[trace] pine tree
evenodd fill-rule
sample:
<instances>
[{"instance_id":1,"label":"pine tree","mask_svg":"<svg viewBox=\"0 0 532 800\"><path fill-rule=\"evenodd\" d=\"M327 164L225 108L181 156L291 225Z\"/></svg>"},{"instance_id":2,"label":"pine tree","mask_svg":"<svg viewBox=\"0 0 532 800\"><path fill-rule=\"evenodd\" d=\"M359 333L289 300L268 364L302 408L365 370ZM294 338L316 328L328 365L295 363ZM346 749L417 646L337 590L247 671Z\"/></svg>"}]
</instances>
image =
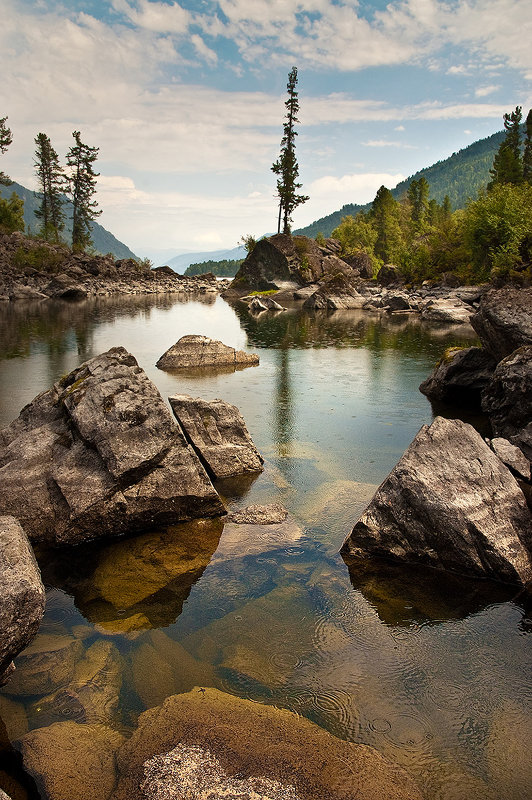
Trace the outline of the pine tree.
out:
<instances>
[{"instance_id":1,"label":"pine tree","mask_svg":"<svg viewBox=\"0 0 532 800\"><path fill-rule=\"evenodd\" d=\"M372 204L369 216L377 233L377 238L374 249L375 255L385 263L392 262L397 258L404 243L400 217L401 211L399 204L393 197L389 189L381 185Z\"/></svg>"},{"instance_id":2,"label":"pine tree","mask_svg":"<svg viewBox=\"0 0 532 800\"><path fill-rule=\"evenodd\" d=\"M494 157L493 166L490 172L492 179L488 185L488 191L498 184L518 184L522 182L523 176L523 163L521 153L521 135L520 126L522 118L522 107L518 106L512 114L504 114L504 127L506 131L506 135Z\"/></svg>"},{"instance_id":3,"label":"pine tree","mask_svg":"<svg viewBox=\"0 0 532 800\"><path fill-rule=\"evenodd\" d=\"M302 184L297 182L299 170L295 154L295 137L297 133L294 128L295 124L299 122L297 115L299 108L298 95L296 90L297 80L297 68L293 67L289 74L287 86L288 98L285 103L287 111L283 128L283 137L281 141L281 151L279 157L271 168L274 173L279 176L277 183L277 192L279 200L278 233L281 229L281 218L283 222L283 233L290 234L291 228L292 214L296 207L307 201L310 197L297 194L297 190L301 188Z\"/></svg>"},{"instance_id":4,"label":"pine tree","mask_svg":"<svg viewBox=\"0 0 532 800\"><path fill-rule=\"evenodd\" d=\"M7 116L0 119L0 153L5 153L12 142L12 135L11 130L6 126ZM8 186L12 183L8 176L0 170L0 185L4 185Z\"/></svg>"},{"instance_id":5,"label":"pine tree","mask_svg":"<svg viewBox=\"0 0 532 800\"><path fill-rule=\"evenodd\" d=\"M63 170L59 163L58 155L52 146L49 138L43 133L39 133L35 139L36 148L34 165L39 183L42 198L40 207L34 211L36 217L41 221L40 234L47 241L60 242L60 233L64 227L64 213L62 205L62 193L66 187L66 181Z\"/></svg>"},{"instance_id":6,"label":"pine tree","mask_svg":"<svg viewBox=\"0 0 532 800\"><path fill-rule=\"evenodd\" d=\"M419 180L412 180L407 191L407 195L412 207L412 220L416 223L421 224L424 220L427 214L429 203L429 185L426 179L422 176Z\"/></svg>"},{"instance_id":7,"label":"pine tree","mask_svg":"<svg viewBox=\"0 0 532 800\"><path fill-rule=\"evenodd\" d=\"M527 116L525 124L525 138L523 158L523 180L532 185L532 109L530 109Z\"/></svg>"},{"instance_id":8,"label":"pine tree","mask_svg":"<svg viewBox=\"0 0 532 800\"><path fill-rule=\"evenodd\" d=\"M69 178L70 188L70 197L73 207L72 246L74 250L84 251L91 243L91 222L103 212L96 210L98 203L92 199L96 189L96 179L100 173L94 172L92 164L97 160L99 148L86 145L81 142L79 130L72 133L75 140L75 145L71 147L67 155L67 163L72 171Z\"/></svg>"}]
</instances>

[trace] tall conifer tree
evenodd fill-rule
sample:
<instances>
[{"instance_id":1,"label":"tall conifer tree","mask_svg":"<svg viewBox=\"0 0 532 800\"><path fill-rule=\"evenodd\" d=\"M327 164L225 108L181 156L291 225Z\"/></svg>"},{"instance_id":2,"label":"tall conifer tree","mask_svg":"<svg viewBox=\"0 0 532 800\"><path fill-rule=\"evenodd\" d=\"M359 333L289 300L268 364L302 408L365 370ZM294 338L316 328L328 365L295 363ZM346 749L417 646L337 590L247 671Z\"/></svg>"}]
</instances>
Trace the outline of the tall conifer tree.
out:
<instances>
[{"instance_id":1,"label":"tall conifer tree","mask_svg":"<svg viewBox=\"0 0 532 800\"><path fill-rule=\"evenodd\" d=\"M0 153L5 153L12 142L12 135L11 131L6 124L8 118L9 117L0 118ZM7 175L0 170L0 185L10 185L11 181Z\"/></svg>"},{"instance_id":2,"label":"tall conifer tree","mask_svg":"<svg viewBox=\"0 0 532 800\"><path fill-rule=\"evenodd\" d=\"M92 243L91 236L91 222L103 212L97 209L98 204L93 198L96 191L96 179L99 174L94 171L93 164L98 156L99 148L86 145L81 140L79 131L74 131L72 135L76 141L67 154L67 163L71 170L71 174L69 178L70 188L70 197L73 207L72 249L83 251Z\"/></svg>"},{"instance_id":3,"label":"tall conifer tree","mask_svg":"<svg viewBox=\"0 0 532 800\"><path fill-rule=\"evenodd\" d=\"M523 163L521 153L521 133L520 126L522 118L522 107L517 106L514 112L503 116L506 134L494 158L493 166L490 172L492 179L488 185L488 190L499 184L519 184L523 178Z\"/></svg>"},{"instance_id":4,"label":"tall conifer tree","mask_svg":"<svg viewBox=\"0 0 532 800\"><path fill-rule=\"evenodd\" d=\"M41 205L34 213L41 223L40 232L41 236L48 241L60 242L60 233L64 227L64 216L62 194L66 187L66 181L63 169L60 165L58 155L52 146L49 138L43 133L39 133L35 139L36 148L34 165L42 195Z\"/></svg>"},{"instance_id":5,"label":"tall conifer tree","mask_svg":"<svg viewBox=\"0 0 532 800\"><path fill-rule=\"evenodd\" d=\"M527 116L525 124L525 140L523 158L523 179L528 183L532 184L532 109L530 109Z\"/></svg>"},{"instance_id":6,"label":"tall conifer tree","mask_svg":"<svg viewBox=\"0 0 532 800\"><path fill-rule=\"evenodd\" d=\"M295 130L295 124L299 122L297 115L299 108L298 94L296 90L297 80L297 68L294 66L289 74L287 86L288 98L285 102L287 112L283 129L283 137L281 141L281 149L279 157L271 168L274 173L279 176L277 180L277 192L279 200L278 233L281 229L281 219L283 223L283 233L290 234L291 228L292 214L296 207L308 200L308 196L298 195L296 191L303 186L297 181L299 170L295 154L295 138L298 134Z\"/></svg>"}]
</instances>

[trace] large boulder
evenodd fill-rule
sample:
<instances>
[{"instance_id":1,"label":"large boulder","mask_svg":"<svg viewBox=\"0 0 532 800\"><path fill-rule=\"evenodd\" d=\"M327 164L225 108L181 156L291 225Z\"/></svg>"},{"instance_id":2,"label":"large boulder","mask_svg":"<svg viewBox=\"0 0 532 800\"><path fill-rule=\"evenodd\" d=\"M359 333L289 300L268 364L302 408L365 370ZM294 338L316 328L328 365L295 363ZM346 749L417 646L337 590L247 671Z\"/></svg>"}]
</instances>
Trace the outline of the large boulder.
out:
<instances>
[{"instance_id":1,"label":"large boulder","mask_svg":"<svg viewBox=\"0 0 532 800\"><path fill-rule=\"evenodd\" d=\"M157 362L156 366L161 369L169 370L212 367L221 366L231 366L235 368L256 365L260 362L258 355L239 351L221 342L202 335L186 335L166 351Z\"/></svg>"},{"instance_id":2,"label":"large boulder","mask_svg":"<svg viewBox=\"0 0 532 800\"><path fill-rule=\"evenodd\" d=\"M216 758L224 772L241 780L262 778L279 783L287 789L292 785L301 800L421 800L421 794L412 780L403 770L386 759L371 747L340 740L302 717L285 710L238 698L213 689L196 688L191 692L170 697L161 706L148 710L140 716L138 728L118 751L119 782L111 800L142 800L146 797L140 787L146 779L146 763L156 755L169 753L177 746L198 746ZM150 768L147 775L155 775Z\"/></svg>"},{"instance_id":3,"label":"large boulder","mask_svg":"<svg viewBox=\"0 0 532 800\"><path fill-rule=\"evenodd\" d=\"M493 354L498 361L509 355L517 348L527 345L532 345L532 288L518 288L506 287L498 290L492 290L483 295L481 299L479 309L471 319L471 323L478 335L484 347Z\"/></svg>"},{"instance_id":4,"label":"large boulder","mask_svg":"<svg viewBox=\"0 0 532 800\"><path fill-rule=\"evenodd\" d=\"M321 280L324 276L334 274L340 271L352 273L352 268L338 256L339 244L334 240L327 239L321 246L315 240L302 236L293 236L285 234L278 234L260 240L245 259L229 288L227 295L244 295L253 290L263 291L283 287L289 285L294 289Z\"/></svg>"},{"instance_id":5,"label":"large boulder","mask_svg":"<svg viewBox=\"0 0 532 800\"><path fill-rule=\"evenodd\" d=\"M513 582L528 583L532 578L532 519L523 494L508 468L502 463L471 425L458 421L437 417L431 426L423 426L408 449L379 489L343 546L342 553L364 557L374 555Z\"/></svg>"},{"instance_id":6,"label":"large boulder","mask_svg":"<svg viewBox=\"0 0 532 800\"><path fill-rule=\"evenodd\" d=\"M134 357L123 348L117 347L84 363L26 406L17 419L0 433L0 479L3 489L0 499L0 511L14 515L21 521L30 539L55 544L68 544L108 536L115 536L181 520L223 514L225 510L205 471L154 385L138 365Z\"/></svg>"},{"instance_id":7,"label":"large boulder","mask_svg":"<svg viewBox=\"0 0 532 800\"><path fill-rule=\"evenodd\" d=\"M366 302L366 298L357 292L356 288L352 285L348 276L340 272L330 278L326 279L320 287L307 299L303 302L303 308L307 309L318 310L324 309L331 311L342 309L359 309L363 307Z\"/></svg>"},{"instance_id":8,"label":"large boulder","mask_svg":"<svg viewBox=\"0 0 532 800\"><path fill-rule=\"evenodd\" d=\"M212 478L225 478L262 471L263 460L252 441L240 412L236 407L222 400L218 399L208 402L199 398L194 398L184 395L176 395L169 398L170 405L186 436L198 454Z\"/></svg>"},{"instance_id":9,"label":"large boulder","mask_svg":"<svg viewBox=\"0 0 532 800\"><path fill-rule=\"evenodd\" d=\"M13 658L29 643L36 633L44 613L45 601L45 593L39 569L27 537L18 521L13 516L0 516L0 686L14 670L11 664Z\"/></svg>"},{"instance_id":10,"label":"large boulder","mask_svg":"<svg viewBox=\"0 0 532 800\"><path fill-rule=\"evenodd\" d=\"M451 348L447 350L433 372L419 387L420 391L432 400L439 401L450 404L471 406L480 408L481 400L481 393L489 383L492 377L496 364L495 360L491 354L482 348L471 347L469 348Z\"/></svg>"},{"instance_id":11,"label":"large boulder","mask_svg":"<svg viewBox=\"0 0 532 800\"><path fill-rule=\"evenodd\" d=\"M428 300L421 310L421 318L426 321L431 323L460 324L470 323L470 318L474 311L472 307L457 297L448 297Z\"/></svg>"},{"instance_id":12,"label":"large boulder","mask_svg":"<svg viewBox=\"0 0 532 800\"><path fill-rule=\"evenodd\" d=\"M523 450L532 462L532 344L519 348L499 362L488 385L484 389L482 397L482 408L489 414L494 433L498 436L506 438Z\"/></svg>"}]
</instances>

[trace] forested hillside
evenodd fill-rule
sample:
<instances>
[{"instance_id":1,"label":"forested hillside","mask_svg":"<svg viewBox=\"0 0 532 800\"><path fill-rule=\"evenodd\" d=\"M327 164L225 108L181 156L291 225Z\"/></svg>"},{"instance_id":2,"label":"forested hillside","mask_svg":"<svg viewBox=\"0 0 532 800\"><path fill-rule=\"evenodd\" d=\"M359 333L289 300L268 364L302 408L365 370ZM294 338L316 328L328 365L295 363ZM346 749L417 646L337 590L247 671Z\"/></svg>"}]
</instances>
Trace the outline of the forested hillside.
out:
<instances>
[{"instance_id":1,"label":"forested hillside","mask_svg":"<svg viewBox=\"0 0 532 800\"><path fill-rule=\"evenodd\" d=\"M40 224L35 215L35 210L40 206L41 195L32 191L14 181L11 185L7 186L0 185L0 196L8 199L14 192L24 200L24 222L27 233L36 233ZM116 259L131 258L137 259L136 255L124 244L97 222L92 222L92 237L94 250L103 255L111 252ZM72 222L71 218L72 208L71 203L65 199L65 229L62 235L68 245L70 243L72 228Z\"/></svg>"},{"instance_id":2,"label":"forested hillside","mask_svg":"<svg viewBox=\"0 0 532 800\"><path fill-rule=\"evenodd\" d=\"M489 182L489 173L496 152L505 136L504 131L500 131L487 138L477 141L447 158L419 171L391 189L392 196L398 200L406 191L411 181L424 177L429 184L431 197L439 203L443 202L445 195L449 197L452 209L463 208L469 198L476 198L478 191ZM328 237L346 215L354 216L361 210L367 211L372 204L364 205L346 204L339 210L314 222L310 225L294 232L314 238L319 232Z\"/></svg>"}]
</instances>

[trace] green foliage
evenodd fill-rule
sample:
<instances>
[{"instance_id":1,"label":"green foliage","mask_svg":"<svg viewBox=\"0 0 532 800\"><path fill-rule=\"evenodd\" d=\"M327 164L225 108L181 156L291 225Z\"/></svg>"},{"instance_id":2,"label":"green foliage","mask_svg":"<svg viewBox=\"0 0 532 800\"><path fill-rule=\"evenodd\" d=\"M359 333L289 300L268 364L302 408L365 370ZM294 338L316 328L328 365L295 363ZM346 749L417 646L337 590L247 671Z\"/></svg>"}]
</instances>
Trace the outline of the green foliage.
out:
<instances>
[{"instance_id":1,"label":"green foliage","mask_svg":"<svg viewBox=\"0 0 532 800\"><path fill-rule=\"evenodd\" d=\"M249 255L254 249L257 243L256 239L253 235L249 234L247 235L243 235L239 241L238 244L243 246Z\"/></svg>"},{"instance_id":2,"label":"green foliage","mask_svg":"<svg viewBox=\"0 0 532 800\"><path fill-rule=\"evenodd\" d=\"M271 289L269 290L259 291L257 290L250 292L248 296L269 296L277 294L280 291L277 289Z\"/></svg>"},{"instance_id":3,"label":"green foliage","mask_svg":"<svg viewBox=\"0 0 532 800\"><path fill-rule=\"evenodd\" d=\"M191 264L185 271L185 276L193 276L211 273L219 277L234 277L243 262L243 259L232 260L226 259L218 261L210 260L203 262Z\"/></svg>"},{"instance_id":4,"label":"green foliage","mask_svg":"<svg viewBox=\"0 0 532 800\"><path fill-rule=\"evenodd\" d=\"M70 198L73 206L72 223L72 248L76 251L84 251L92 244L91 231L91 223L102 211L97 209L97 202L92 199L96 189L96 179L99 174L94 171L93 164L98 157L99 148L89 146L82 143L79 131L74 131L73 135L75 142L67 154L67 163L71 170L69 181L70 185Z\"/></svg>"},{"instance_id":5,"label":"green foliage","mask_svg":"<svg viewBox=\"0 0 532 800\"><path fill-rule=\"evenodd\" d=\"M523 178L525 182L532 184L532 109L530 109L527 116L525 126L525 139L523 155Z\"/></svg>"},{"instance_id":6,"label":"green foliage","mask_svg":"<svg viewBox=\"0 0 532 800\"><path fill-rule=\"evenodd\" d=\"M14 266L21 269L29 267L39 271L50 273L59 272L65 260L66 252L48 247L43 244L27 242L14 251L13 262Z\"/></svg>"},{"instance_id":7,"label":"green foliage","mask_svg":"<svg viewBox=\"0 0 532 800\"><path fill-rule=\"evenodd\" d=\"M0 196L0 233L11 233L17 231L24 231L24 202L14 191L8 200Z\"/></svg>"},{"instance_id":8,"label":"green foliage","mask_svg":"<svg viewBox=\"0 0 532 800\"><path fill-rule=\"evenodd\" d=\"M323 247L324 246L326 241L325 237L321 231L320 231L316 234L315 239L316 243L321 247Z\"/></svg>"},{"instance_id":9,"label":"green foliage","mask_svg":"<svg viewBox=\"0 0 532 800\"><path fill-rule=\"evenodd\" d=\"M523 179L523 162L521 154L521 135L520 130L522 115L522 108L518 105L513 113L504 114L504 126L506 134L495 156L492 169L490 170L491 180L488 185L489 190L499 184L519 184Z\"/></svg>"},{"instance_id":10,"label":"green foliage","mask_svg":"<svg viewBox=\"0 0 532 800\"><path fill-rule=\"evenodd\" d=\"M63 170L59 163L58 155L52 146L49 138L43 133L39 133L35 139L36 148L34 165L41 191L41 203L34 213L41 223L39 235L46 240L58 243L60 239L60 232L64 229L63 192L66 185L66 181Z\"/></svg>"},{"instance_id":11,"label":"green foliage","mask_svg":"<svg viewBox=\"0 0 532 800\"><path fill-rule=\"evenodd\" d=\"M12 142L12 135L11 131L6 124L8 118L7 116L0 119L0 152L1 154L5 153ZM11 182L8 176L0 170L0 185L10 185Z\"/></svg>"},{"instance_id":12,"label":"green foliage","mask_svg":"<svg viewBox=\"0 0 532 800\"><path fill-rule=\"evenodd\" d=\"M297 68L294 66L289 74L287 86L288 98L285 103L287 112L283 129L283 137L281 141L281 149L279 157L270 168L278 177L277 182L277 192L279 199L278 234L281 229L281 219L283 223L283 233L290 234L291 228L292 214L296 207L307 201L310 197L297 194L297 190L303 186L297 180L299 173L299 169L295 153L295 138L298 134L295 130L295 124L299 122L297 115L299 108L298 94L296 90L297 80Z\"/></svg>"}]
</instances>

